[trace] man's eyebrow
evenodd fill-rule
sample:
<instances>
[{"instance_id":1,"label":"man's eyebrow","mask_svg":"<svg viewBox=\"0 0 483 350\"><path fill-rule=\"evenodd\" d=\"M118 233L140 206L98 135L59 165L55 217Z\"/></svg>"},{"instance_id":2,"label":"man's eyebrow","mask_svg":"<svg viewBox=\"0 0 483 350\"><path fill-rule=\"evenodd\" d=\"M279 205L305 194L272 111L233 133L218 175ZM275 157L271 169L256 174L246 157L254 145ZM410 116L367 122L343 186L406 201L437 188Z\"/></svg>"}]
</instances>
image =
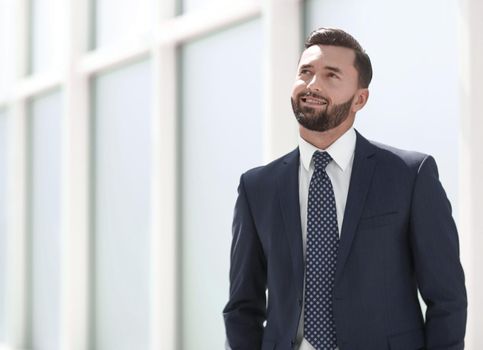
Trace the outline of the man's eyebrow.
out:
<instances>
[{"instance_id":1,"label":"man's eyebrow","mask_svg":"<svg viewBox=\"0 0 483 350\"><path fill-rule=\"evenodd\" d=\"M333 66L325 66L324 69L337 73L342 74L342 70L340 68ZM304 65L300 66L299 71L309 68L313 68L313 65L309 64L302 64Z\"/></svg>"},{"instance_id":2,"label":"man's eyebrow","mask_svg":"<svg viewBox=\"0 0 483 350\"><path fill-rule=\"evenodd\" d=\"M342 72L340 68L331 66L325 66L324 68L333 72L335 72L341 74L342 74Z\"/></svg>"},{"instance_id":3,"label":"man's eyebrow","mask_svg":"<svg viewBox=\"0 0 483 350\"><path fill-rule=\"evenodd\" d=\"M313 66L309 64L303 64L300 68L299 70L302 70L308 68L313 68Z\"/></svg>"}]
</instances>

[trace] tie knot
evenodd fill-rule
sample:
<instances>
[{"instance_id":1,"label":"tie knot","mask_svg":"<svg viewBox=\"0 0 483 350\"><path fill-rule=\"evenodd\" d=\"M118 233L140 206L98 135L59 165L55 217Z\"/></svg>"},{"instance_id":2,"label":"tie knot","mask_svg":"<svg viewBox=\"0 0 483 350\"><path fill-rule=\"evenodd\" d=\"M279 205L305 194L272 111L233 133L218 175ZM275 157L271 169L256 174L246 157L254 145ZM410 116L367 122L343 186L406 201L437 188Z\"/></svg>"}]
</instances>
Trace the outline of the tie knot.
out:
<instances>
[{"instance_id":1,"label":"tie knot","mask_svg":"<svg viewBox=\"0 0 483 350\"><path fill-rule=\"evenodd\" d=\"M324 171L326 167L332 159L332 158L327 152L323 152L317 151L313 154L314 166L315 170L319 169Z\"/></svg>"}]
</instances>

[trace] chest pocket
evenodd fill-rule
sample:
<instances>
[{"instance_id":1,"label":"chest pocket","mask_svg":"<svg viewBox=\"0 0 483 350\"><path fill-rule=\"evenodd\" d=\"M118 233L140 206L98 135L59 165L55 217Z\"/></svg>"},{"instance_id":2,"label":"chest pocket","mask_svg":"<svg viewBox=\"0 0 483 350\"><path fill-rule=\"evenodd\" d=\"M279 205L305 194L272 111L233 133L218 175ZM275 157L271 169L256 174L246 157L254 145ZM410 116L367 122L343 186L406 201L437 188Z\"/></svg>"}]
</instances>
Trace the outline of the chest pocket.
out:
<instances>
[{"instance_id":1,"label":"chest pocket","mask_svg":"<svg viewBox=\"0 0 483 350\"><path fill-rule=\"evenodd\" d=\"M392 224L396 222L398 217L398 211L392 210L383 213L366 216L361 217L358 225L358 229L361 230L368 229L372 229L387 226Z\"/></svg>"}]
</instances>

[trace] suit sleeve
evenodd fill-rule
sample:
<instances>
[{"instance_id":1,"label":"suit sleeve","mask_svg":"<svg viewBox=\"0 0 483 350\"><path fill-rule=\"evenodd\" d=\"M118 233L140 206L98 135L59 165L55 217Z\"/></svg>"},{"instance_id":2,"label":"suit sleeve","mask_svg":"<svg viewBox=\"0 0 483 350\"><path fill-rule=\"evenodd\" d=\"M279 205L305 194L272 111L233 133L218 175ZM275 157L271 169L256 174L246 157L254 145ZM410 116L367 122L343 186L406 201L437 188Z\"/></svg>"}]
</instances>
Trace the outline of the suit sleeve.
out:
<instances>
[{"instance_id":1,"label":"suit sleeve","mask_svg":"<svg viewBox=\"0 0 483 350\"><path fill-rule=\"evenodd\" d=\"M411 242L415 268L418 285L421 295L427 306L425 326L426 350L463 350L467 316L467 298L464 272L460 263L458 233L452 214L451 205L439 180L436 162L432 156L427 156L420 165L415 183L411 213Z\"/></svg>"},{"instance_id":2,"label":"suit sleeve","mask_svg":"<svg viewBox=\"0 0 483 350\"><path fill-rule=\"evenodd\" d=\"M232 239L230 265L230 284L229 299L223 311L227 340L227 349L238 350L255 350L260 349L263 335L263 323L266 318L266 261L250 209L242 175L238 188L238 196L234 210L232 229Z\"/></svg>"}]
</instances>

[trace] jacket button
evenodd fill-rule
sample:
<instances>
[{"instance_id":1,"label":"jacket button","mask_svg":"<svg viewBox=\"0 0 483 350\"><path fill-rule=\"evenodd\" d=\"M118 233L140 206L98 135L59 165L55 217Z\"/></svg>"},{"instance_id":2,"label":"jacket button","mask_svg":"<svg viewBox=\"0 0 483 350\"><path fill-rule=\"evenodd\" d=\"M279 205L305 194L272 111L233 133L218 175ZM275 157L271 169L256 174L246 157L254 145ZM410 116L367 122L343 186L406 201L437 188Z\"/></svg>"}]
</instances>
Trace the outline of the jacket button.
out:
<instances>
[{"instance_id":1,"label":"jacket button","mask_svg":"<svg viewBox=\"0 0 483 350\"><path fill-rule=\"evenodd\" d=\"M299 306L302 306L302 298L298 298L298 302Z\"/></svg>"},{"instance_id":2,"label":"jacket button","mask_svg":"<svg viewBox=\"0 0 483 350\"><path fill-rule=\"evenodd\" d=\"M295 344L295 341L293 340L291 340L291 347L293 348Z\"/></svg>"}]
</instances>

